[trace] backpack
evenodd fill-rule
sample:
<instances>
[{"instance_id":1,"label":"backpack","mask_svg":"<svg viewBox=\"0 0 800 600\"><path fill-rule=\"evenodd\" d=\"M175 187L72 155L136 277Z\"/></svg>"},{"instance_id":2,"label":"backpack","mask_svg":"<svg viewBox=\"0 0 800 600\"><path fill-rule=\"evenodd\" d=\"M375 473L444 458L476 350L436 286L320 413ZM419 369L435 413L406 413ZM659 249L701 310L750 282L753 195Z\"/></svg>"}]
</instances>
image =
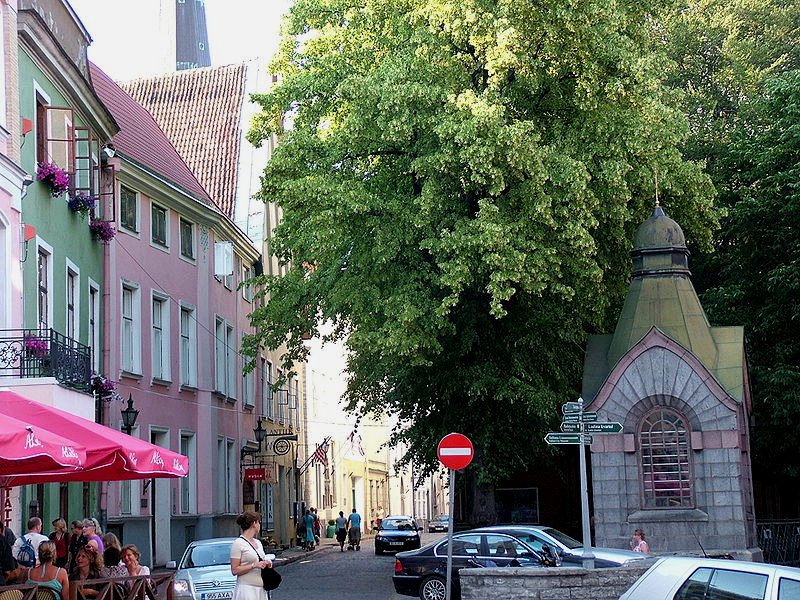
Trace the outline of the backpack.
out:
<instances>
[{"instance_id":1,"label":"backpack","mask_svg":"<svg viewBox=\"0 0 800 600\"><path fill-rule=\"evenodd\" d=\"M36 564L36 553L31 540L23 535L22 538L22 544L17 553L16 559L19 564L24 567L34 567Z\"/></svg>"}]
</instances>

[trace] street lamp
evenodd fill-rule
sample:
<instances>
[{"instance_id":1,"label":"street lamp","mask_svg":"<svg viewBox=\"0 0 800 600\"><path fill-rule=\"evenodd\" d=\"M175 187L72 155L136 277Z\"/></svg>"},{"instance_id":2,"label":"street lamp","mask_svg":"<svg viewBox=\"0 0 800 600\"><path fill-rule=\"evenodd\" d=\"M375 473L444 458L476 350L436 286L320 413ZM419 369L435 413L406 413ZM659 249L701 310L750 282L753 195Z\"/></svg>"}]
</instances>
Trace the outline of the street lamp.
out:
<instances>
[{"instance_id":1,"label":"street lamp","mask_svg":"<svg viewBox=\"0 0 800 600\"><path fill-rule=\"evenodd\" d=\"M121 413L123 423L122 428L129 436L130 435L136 423L139 412L133 405L132 395L130 394L127 402L127 406Z\"/></svg>"},{"instance_id":2,"label":"street lamp","mask_svg":"<svg viewBox=\"0 0 800 600\"><path fill-rule=\"evenodd\" d=\"M244 460L245 456L258 454L261 450L261 445L267 434L266 430L262 427L262 420L259 418L257 422L257 427L253 430L257 444L257 448L253 448L243 447L241 450L240 461Z\"/></svg>"}]
</instances>

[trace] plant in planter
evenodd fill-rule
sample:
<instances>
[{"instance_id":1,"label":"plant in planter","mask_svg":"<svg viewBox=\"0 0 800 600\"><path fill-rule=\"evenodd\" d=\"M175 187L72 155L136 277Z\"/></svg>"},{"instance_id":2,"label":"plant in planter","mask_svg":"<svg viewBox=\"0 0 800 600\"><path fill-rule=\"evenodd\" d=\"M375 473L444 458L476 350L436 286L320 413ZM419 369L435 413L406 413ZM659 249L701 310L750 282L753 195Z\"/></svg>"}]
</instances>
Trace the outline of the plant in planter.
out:
<instances>
[{"instance_id":1,"label":"plant in planter","mask_svg":"<svg viewBox=\"0 0 800 600\"><path fill-rule=\"evenodd\" d=\"M116 231L110 223L105 221L90 221L89 227L93 234L96 235L101 242L108 242L115 237Z\"/></svg>"},{"instance_id":2,"label":"plant in planter","mask_svg":"<svg viewBox=\"0 0 800 600\"><path fill-rule=\"evenodd\" d=\"M91 392L101 399L106 400L111 400L116 394L117 383L109 378L95 373L90 380L89 387Z\"/></svg>"},{"instance_id":3,"label":"plant in planter","mask_svg":"<svg viewBox=\"0 0 800 600\"><path fill-rule=\"evenodd\" d=\"M34 358L44 358L49 352L48 340L36 336L26 335L23 339L23 343L24 349L27 355Z\"/></svg>"},{"instance_id":4,"label":"plant in planter","mask_svg":"<svg viewBox=\"0 0 800 600\"><path fill-rule=\"evenodd\" d=\"M70 183L70 179L69 174L54 163L38 163L36 178L49 187L52 197L57 197L68 191Z\"/></svg>"},{"instance_id":5,"label":"plant in planter","mask_svg":"<svg viewBox=\"0 0 800 600\"><path fill-rule=\"evenodd\" d=\"M83 192L79 191L69 195L70 196L67 203L70 210L80 214L86 215L95 208L96 204L94 197Z\"/></svg>"}]
</instances>

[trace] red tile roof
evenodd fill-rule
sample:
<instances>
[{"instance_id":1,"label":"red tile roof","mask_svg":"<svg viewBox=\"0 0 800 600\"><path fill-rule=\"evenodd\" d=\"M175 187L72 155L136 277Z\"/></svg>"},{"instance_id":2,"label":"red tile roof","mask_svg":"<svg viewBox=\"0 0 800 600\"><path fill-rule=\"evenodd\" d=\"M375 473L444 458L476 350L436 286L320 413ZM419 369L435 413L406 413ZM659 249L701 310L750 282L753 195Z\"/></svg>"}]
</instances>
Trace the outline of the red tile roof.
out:
<instances>
[{"instance_id":1,"label":"red tile roof","mask_svg":"<svg viewBox=\"0 0 800 600\"><path fill-rule=\"evenodd\" d=\"M212 199L181 157L166 135L160 128L150 113L138 103L94 64L90 64L90 76L95 91L119 124L120 130L114 137L114 146L117 151L182 188L204 203L213 204Z\"/></svg>"},{"instance_id":2,"label":"red tile roof","mask_svg":"<svg viewBox=\"0 0 800 600\"><path fill-rule=\"evenodd\" d=\"M202 68L171 73L151 78L123 82L119 85L149 111L170 139L185 161L226 216L233 218L237 184L241 137L241 116L245 96L246 64L238 64L219 67Z\"/></svg>"}]
</instances>

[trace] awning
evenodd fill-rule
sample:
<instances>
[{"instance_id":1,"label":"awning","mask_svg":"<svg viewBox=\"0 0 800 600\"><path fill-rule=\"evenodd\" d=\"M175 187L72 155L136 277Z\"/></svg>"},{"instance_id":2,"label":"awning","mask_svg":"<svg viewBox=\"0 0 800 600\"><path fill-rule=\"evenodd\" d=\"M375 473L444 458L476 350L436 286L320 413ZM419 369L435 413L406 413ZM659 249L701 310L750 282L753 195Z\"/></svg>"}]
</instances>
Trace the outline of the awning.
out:
<instances>
[{"instance_id":1,"label":"awning","mask_svg":"<svg viewBox=\"0 0 800 600\"><path fill-rule=\"evenodd\" d=\"M86 463L86 448L75 442L35 425L29 420L22 420L6 415L0 418L0 477L21 472L59 470L76 470Z\"/></svg>"},{"instance_id":2,"label":"awning","mask_svg":"<svg viewBox=\"0 0 800 600\"><path fill-rule=\"evenodd\" d=\"M108 481L159 478L173 478L187 476L190 462L185 456L59 409L27 399L11 391L0 391L0 417L9 416L18 419L23 415L26 421L35 424L39 428L50 431L56 431L72 440L79 440L86 452L86 462L82 468L43 470L24 469L0 479L0 485L14 486L38 483L76 481Z\"/></svg>"}]
</instances>

